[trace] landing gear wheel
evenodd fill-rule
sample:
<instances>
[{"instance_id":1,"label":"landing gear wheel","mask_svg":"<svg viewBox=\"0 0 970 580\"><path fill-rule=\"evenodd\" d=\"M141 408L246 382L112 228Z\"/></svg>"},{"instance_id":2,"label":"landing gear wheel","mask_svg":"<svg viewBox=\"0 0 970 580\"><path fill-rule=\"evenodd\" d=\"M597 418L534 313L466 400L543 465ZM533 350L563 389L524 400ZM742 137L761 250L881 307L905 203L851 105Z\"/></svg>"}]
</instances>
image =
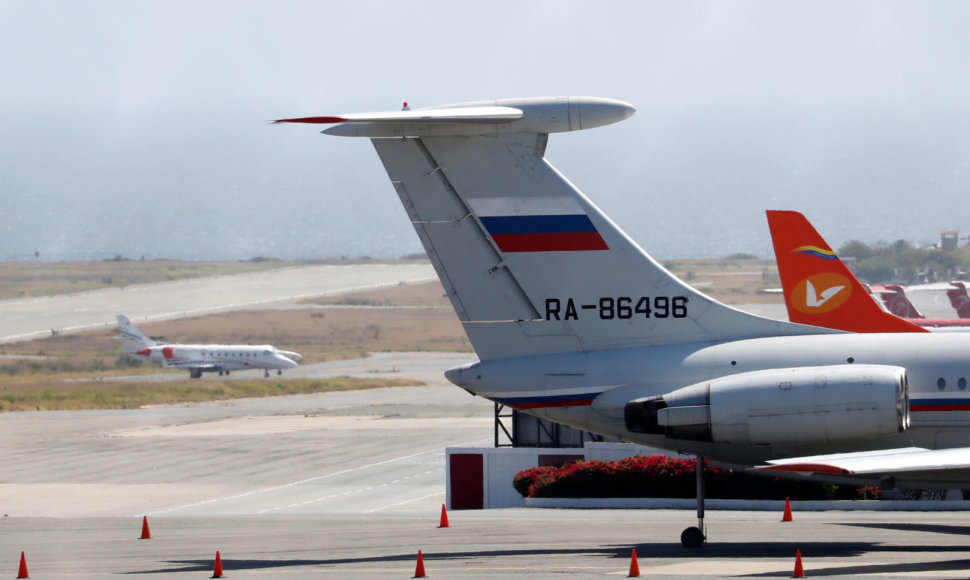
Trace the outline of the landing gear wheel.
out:
<instances>
[{"instance_id":1,"label":"landing gear wheel","mask_svg":"<svg viewBox=\"0 0 970 580\"><path fill-rule=\"evenodd\" d=\"M278 370L277 373L278 376L281 376L282 375L282 371L280 370Z\"/></svg>"},{"instance_id":2,"label":"landing gear wheel","mask_svg":"<svg viewBox=\"0 0 970 580\"><path fill-rule=\"evenodd\" d=\"M691 548L697 548L704 544L705 538L701 530L697 527L689 527L682 532L681 537L681 542L684 547Z\"/></svg>"},{"instance_id":3,"label":"landing gear wheel","mask_svg":"<svg viewBox=\"0 0 970 580\"><path fill-rule=\"evenodd\" d=\"M265 370L264 374L264 378L269 378L270 374L268 370Z\"/></svg>"}]
</instances>

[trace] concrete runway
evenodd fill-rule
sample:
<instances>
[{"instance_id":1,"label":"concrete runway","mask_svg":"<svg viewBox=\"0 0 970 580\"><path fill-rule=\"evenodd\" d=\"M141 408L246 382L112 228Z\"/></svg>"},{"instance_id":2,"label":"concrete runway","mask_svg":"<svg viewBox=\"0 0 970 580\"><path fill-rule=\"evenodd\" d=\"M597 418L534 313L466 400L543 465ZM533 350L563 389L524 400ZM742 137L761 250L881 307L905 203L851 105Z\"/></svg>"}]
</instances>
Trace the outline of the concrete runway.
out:
<instances>
[{"instance_id":1,"label":"concrete runway","mask_svg":"<svg viewBox=\"0 0 970 580\"><path fill-rule=\"evenodd\" d=\"M0 301L0 343L50 336L51 328L64 333L116 325L116 314L126 314L136 323L254 307L264 307L271 304L307 298L397 285L402 282L414 283L437 279L430 264L377 264L304 266L227 276L208 277L154 284L138 285L74 294Z\"/></svg>"}]
</instances>

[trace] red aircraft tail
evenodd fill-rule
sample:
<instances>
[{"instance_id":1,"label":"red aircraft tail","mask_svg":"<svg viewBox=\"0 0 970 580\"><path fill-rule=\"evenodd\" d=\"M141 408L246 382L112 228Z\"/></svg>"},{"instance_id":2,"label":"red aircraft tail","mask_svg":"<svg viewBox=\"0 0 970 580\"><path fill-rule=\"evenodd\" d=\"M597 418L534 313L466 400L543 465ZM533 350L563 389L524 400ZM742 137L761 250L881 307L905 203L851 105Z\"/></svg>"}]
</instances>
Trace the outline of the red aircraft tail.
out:
<instances>
[{"instance_id":1,"label":"red aircraft tail","mask_svg":"<svg viewBox=\"0 0 970 580\"><path fill-rule=\"evenodd\" d=\"M907 296L902 286L892 284L884 285L884 290L877 292L890 312L899 317L909 319L923 319L925 318L911 302Z\"/></svg>"},{"instance_id":2,"label":"red aircraft tail","mask_svg":"<svg viewBox=\"0 0 970 580\"><path fill-rule=\"evenodd\" d=\"M902 319L882 309L836 255L805 217L798 212L768 210L767 215L789 318L793 322L854 332L927 332L927 330Z\"/></svg>"},{"instance_id":3,"label":"red aircraft tail","mask_svg":"<svg viewBox=\"0 0 970 580\"><path fill-rule=\"evenodd\" d=\"M951 305L957 311L959 318L970 318L970 297L967 292L966 285L962 282L951 282L952 288L947 291L947 295L950 301Z\"/></svg>"}]
</instances>

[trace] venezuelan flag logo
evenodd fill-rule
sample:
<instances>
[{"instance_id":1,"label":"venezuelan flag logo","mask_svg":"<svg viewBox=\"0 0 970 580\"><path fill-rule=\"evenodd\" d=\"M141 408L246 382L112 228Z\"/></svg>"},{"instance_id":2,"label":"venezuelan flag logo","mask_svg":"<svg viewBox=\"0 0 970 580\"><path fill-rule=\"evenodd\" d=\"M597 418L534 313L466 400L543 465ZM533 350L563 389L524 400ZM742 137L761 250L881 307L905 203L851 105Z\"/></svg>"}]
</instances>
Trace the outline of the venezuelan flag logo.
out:
<instances>
[{"instance_id":1,"label":"venezuelan flag logo","mask_svg":"<svg viewBox=\"0 0 970 580\"><path fill-rule=\"evenodd\" d=\"M793 254L806 254L829 260L835 260L837 257L834 251L825 249L814 245L807 245L796 248L793 252Z\"/></svg>"}]
</instances>

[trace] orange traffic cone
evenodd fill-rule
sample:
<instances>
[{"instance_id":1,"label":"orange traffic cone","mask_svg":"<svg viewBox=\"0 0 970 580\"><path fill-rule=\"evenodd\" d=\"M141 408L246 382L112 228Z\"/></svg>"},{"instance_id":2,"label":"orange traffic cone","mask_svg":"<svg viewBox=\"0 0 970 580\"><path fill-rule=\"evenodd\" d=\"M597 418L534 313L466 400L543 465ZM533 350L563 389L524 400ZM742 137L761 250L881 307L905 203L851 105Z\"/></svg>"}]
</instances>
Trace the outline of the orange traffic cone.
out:
<instances>
[{"instance_id":1,"label":"orange traffic cone","mask_svg":"<svg viewBox=\"0 0 970 580\"><path fill-rule=\"evenodd\" d=\"M805 574L803 568L801 557L800 549L796 549L796 557L794 570L792 578L805 578Z\"/></svg>"},{"instance_id":2,"label":"orange traffic cone","mask_svg":"<svg viewBox=\"0 0 970 580\"><path fill-rule=\"evenodd\" d=\"M792 516L791 507L789 498L786 497L784 512L782 522L789 522L793 521Z\"/></svg>"},{"instance_id":3,"label":"orange traffic cone","mask_svg":"<svg viewBox=\"0 0 970 580\"><path fill-rule=\"evenodd\" d=\"M151 536L147 520L147 516L143 516L143 523L142 528L141 535L139 539L151 539Z\"/></svg>"},{"instance_id":4,"label":"orange traffic cone","mask_svg":"<svg viewBox=\"0 0 970 580\"><path fill-rule=\"evenodd\" d=\"M25 558L24 552L22 550L20 561L18 574L17 579L28 579L29 575Z\"/></svg>"},{"instance_id":5,"label":"orange traffic cone","mask_svg":"<svg viewBox=\"0 0 970 580\"><path fill-rule=\"evenodd\" d=\"M640 573L638 563L637 554L635 548L632 551L630 570L628 576L632 578L640 577Z\"/></svg>"},{"instance_id":6,"label":"orange traffic cone","mask_svg":"<svg viewBox=\"0 0 970 580\"><path fill-rule=\"evenodd\" d=\"M445 504L442 505L441 514L439 528L449 528L449 522L448 518Z\"/></svg>"},{"instance_id":7,"label":"orange traffic cone","mask_svg":"<svg viewBox=\"0 0 970 580\"><path fill-rule=\"evenodd\" d=\"M214 569L213 574L210 578L224 578L220 553L221 552L217 551L215 557Z\"/></svg>"},{"instance_id":8,"label":"orange traffic cone","mask_svg":"<svg viewBox=\"0 0 970 580\"><path fill-rule=\"evenodd\" d=\"M427 578L425 571L423 560L422 552L419 550L417 558L417 562L416 567L415 574L413 578Z\"/></svg>"}]
</instances>

